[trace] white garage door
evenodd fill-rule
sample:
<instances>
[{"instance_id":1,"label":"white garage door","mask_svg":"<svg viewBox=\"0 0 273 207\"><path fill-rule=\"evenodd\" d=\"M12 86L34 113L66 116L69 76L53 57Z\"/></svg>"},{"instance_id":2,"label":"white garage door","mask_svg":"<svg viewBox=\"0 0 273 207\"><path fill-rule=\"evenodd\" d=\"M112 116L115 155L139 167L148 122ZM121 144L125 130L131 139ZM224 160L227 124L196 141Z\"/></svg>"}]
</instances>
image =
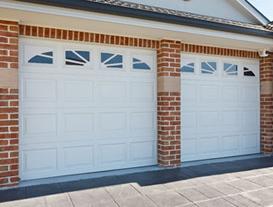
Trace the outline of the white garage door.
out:
<instances>
[{"instance_id":1,"label":"white garage door","mask_svg":"<svg viewBox=\"0 0 273 207\"><path fill-rule=\"evenodd\" d=\"M135 167L139 166L152 165L156 163L156 96L155 73L155 51L124 48L104 47L100 45L77 44L25 39L21 39L20 75L21 117L20 170L22 179L30 179L98 171Z\"/></svg>"},{"instance_id":2,"label":"white garage door","mask_svg":"<svg viewBox=\"0 0 273 207\"><path fill-rule=\"evenodd\" d=\"M188 161L252 154L260 152L260 144L259 85L259 62L255 60L247 59L224 58L208 56L198 56L186 54L182 54L182 66L181 70L182 76L181 84L182 98L181 105L182 115L181 138L182 142L181 146L182 150L182 161Z\"/></svg>"}]
</instances>

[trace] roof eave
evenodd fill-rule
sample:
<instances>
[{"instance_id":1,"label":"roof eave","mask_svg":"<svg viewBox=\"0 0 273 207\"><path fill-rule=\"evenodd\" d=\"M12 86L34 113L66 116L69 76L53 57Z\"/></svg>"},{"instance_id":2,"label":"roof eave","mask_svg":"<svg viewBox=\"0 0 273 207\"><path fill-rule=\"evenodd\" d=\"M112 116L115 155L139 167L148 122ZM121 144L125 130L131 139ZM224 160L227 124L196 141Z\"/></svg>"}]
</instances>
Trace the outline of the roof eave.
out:
<instances>
[{"instance_id":1,"label":"roof eave","mask_svg":"<svg viewBox=\"0 0 273 207\"><path fill-rule=\"evenodd\" d=\"M246 10L262 24L265 26L266 25L271 21L258 9L251 3L250 2L249 0L237 0L237 2L239 2Z\"/></svg>"},{"instance_id":2,"label":"roof eave","mask_svg":"<svg viewBox=\"0 0 273 207\"><path fill-rule=\"evenodd\" d=\"M129 17L142 19L174 24L190 26L221 31L250 35L269 38L273 38L273 32L259 30L237 26L202 20L184 17L154 12L136 9L103 4L94 2L89 2L85 0L76 0L78 1L70 0L42 0L44 1L38 0L16 0L19 1L42 4L45 5L54 6L73 9L109 14Z\"/></svg>"}]
</instances>

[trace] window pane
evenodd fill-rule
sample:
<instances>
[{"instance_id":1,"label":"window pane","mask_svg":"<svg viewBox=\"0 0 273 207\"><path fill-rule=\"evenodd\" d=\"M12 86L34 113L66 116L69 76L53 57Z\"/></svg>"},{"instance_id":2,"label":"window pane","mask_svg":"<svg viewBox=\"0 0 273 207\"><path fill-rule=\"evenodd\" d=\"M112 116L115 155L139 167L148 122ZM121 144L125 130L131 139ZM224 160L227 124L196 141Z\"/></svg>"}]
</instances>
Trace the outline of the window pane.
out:
<instances>
[{"instance_id":1,"label":"window pane","mask_svg":"<svg viewBox=\"0 0 273 207\"><path fill-rule=\"evenodd\" d=\"M201 65L201 72L204 74L214 74L217 69L217 63L215 62L202 62Z\"/></svg>"},{"instance_id":2,"label":"window pane","mask_svg":"<svg viewBox=\"0 0 273 207\"><path fill-rule=\"evenodd\" d=\"M148 64L144 62L139 59L135 58L133 58L133 69L146 70L151 70L150 66Z\"/></svg>"},{"instance_id":3,"label":"window pane","mask_svg":"<svg viewBox=\"0 0 273 207\"><path fill-rule=\"evenodd\" d=\"M70 50L65 52L66 65L83 66L90 61L90 52L88 51L76 51Z\"/></svg>"},{"instance_id":4,"label":"window pane","mask_svg":"<svg viewBox=\"0 0 273 207\"><path fill-rule=\"evenodd\" d=\"M254 72L249 69L250 68L245 67L244 68L244 76L255 77L255 74L253 73Z\"/></svg>"},{"instance_id":5,"label":"window pane","mask_svg":"<svg viewBox=\"0 0 273 207\"><path fill-rule=\"evenodd\" d=\"M105 67L110 68L122 68L123 66L123 56L118 54L106 53L101 53L101 62Z\"/></svg>"},{"instance_id":6,"label":"window pane","mask_svg":"<svg viewBox=\"0 0 273 207\"><path fill-rule=\"evenodd\" d=\"M186 65L181 68L181 72L186 73L194 73L194 63L190 63Z\"/></svg>"},{"instance_id":7,"label":"window pane","mask_svg":"<svg viewBox=\"0 0 273 207\"><path fill-rule=\"evenodd\" d=\"M231 64L227 63L224 63L224 70L228 76L229 75L233 76L236 75L234 76L238 75L238 65Z\"/></svg>"},{"instance_id":8,"label":"window pane","mask_svg":"<svg viewBox=\"0 0 273 207\"><path fill-rule=\"evenodd\" d=\"M38 54L34 56L30 59L29 58L28 63L32 63L47 64L53 64L53 52L51 51L47 52L39 54Z\"/></svg>"}]
</instances>

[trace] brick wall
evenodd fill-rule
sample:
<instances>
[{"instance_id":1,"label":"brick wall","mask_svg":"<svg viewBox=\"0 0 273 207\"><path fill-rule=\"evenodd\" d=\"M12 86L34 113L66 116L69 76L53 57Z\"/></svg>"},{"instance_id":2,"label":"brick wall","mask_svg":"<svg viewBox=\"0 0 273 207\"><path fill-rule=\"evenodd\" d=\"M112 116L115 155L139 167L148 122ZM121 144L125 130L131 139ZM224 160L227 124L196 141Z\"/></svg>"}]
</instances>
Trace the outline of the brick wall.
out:
<instances>
[{"instance_id":1,"label":"brick wall","mask_svg":"<svg viewBox=\"0 0 273 207\"><path fill-rule=\"evenodd\" d=\"M0 20L0 187L16 185L19 181L19 177L18 166L19 162L18 129L19 124L18 123L18 81L18 37L19 27L17 22L8 21L4 21Z\"/></svg>"},{"instance_id":2,"label":"brick wall","mask_svg":"<svg viewBox=\"0 0 273 207\"><path fill-rule=\"evenodd\" d=\"M180 160L181 137L180 136L180 103L180 58L181 46L180 42L176 41L166 40L160 40L159 47L157 53L157 59L158 69L157 73L158 83L158 110L157 114L158 126L158 162L160 166L168 167L172 167L180 165L181 161Z\"/></svg>"},{"instance_id":3,"label":"brick wall","mask_svg":"<svg viewBox=\"0 0 273 207\"><path fill-rule=\"evenodd\" d=\"M260 60L260 70L261 92L260 102L261 106L261 115L260 113L261 119L261 151L267 154L269 153L272 154L273 152L273 55L268 56L270 57L262 58Z\"/></svg>"},{"instance_id":4,"label":"brick wall","mask_svg":"<svg viewBox=\"0 0 273 207\"><path fill-rule=\"evenodd\" d=\"M65 40L73 41L86 42L100 43L105 44L110 44L124 46L150 48L154 49L158 47L159 42L156 40L147 39L122 36L111 35L88 32L61 29L53 28L43 27L28 25L20 25L20 35L23 36L28 36L40 38L45 38Z\"/></svg>"},{"instance_id":5,"label":"brick wall","mask_svg":"<svg viewBox=\"0 0 273 207\"><path fill-rule=\"evenodd\" d=\"M255 58L258 59L259 57L258 53L254 51L239 50L227 48L214 47L201 45L196 45L184 43L182 43L181 46L181 51L184 52L193 53L197 53L209 55L227 56L234 57L251 58Z\"/></svg>"}]
</instances>

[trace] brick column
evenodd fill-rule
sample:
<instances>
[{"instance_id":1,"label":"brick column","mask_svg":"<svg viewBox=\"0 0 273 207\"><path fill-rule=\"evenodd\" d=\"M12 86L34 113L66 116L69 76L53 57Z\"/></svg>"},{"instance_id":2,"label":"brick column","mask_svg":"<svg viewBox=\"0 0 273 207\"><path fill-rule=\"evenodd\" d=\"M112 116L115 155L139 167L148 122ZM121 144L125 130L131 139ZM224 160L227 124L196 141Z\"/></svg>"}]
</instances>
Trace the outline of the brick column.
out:
<instances>
[{"instance_id":1,"label":"brick column","mask_svg":"<svg viewBox=\"0 0 273 207\"><path fill-rule=\"evenodd\" d=\"M260 60L260 70L261 92L260 102L261 106L261 115L260 113L261 119L261 151L266 154L272 154L273 152L273 55L268 56L270 57L262 58Z\"/></svg>"},{"instance_id":2,"label":"brick column","mask_svg":"<svg viewBox=\"0 0 273 207\"><path fill-rule=\"evenodd\" d=\"M181 44L179 41L165 40L160 40L159 47L157 53L157 57L158 69L157 73L158 93L157 97L158 99L158 110L157 114L158 126L158 162L159 166L166 167L172 167L179 166L181 161L180 156L181 156L180 149L181 138L180 135L180 87L180 62Z\"/></svg>"},{"instance_id":3,"label":"brick column","mask_svg":"<svg viewBox=\"0 0 273 207\"><path fill-rule=\"evenodd\" d=\"M18 134L18 37L19 27L17 22L0 20L0 187L12 186L17 184L19 180L18 163L19 165Z\"/></svg>"}]
</instances>

